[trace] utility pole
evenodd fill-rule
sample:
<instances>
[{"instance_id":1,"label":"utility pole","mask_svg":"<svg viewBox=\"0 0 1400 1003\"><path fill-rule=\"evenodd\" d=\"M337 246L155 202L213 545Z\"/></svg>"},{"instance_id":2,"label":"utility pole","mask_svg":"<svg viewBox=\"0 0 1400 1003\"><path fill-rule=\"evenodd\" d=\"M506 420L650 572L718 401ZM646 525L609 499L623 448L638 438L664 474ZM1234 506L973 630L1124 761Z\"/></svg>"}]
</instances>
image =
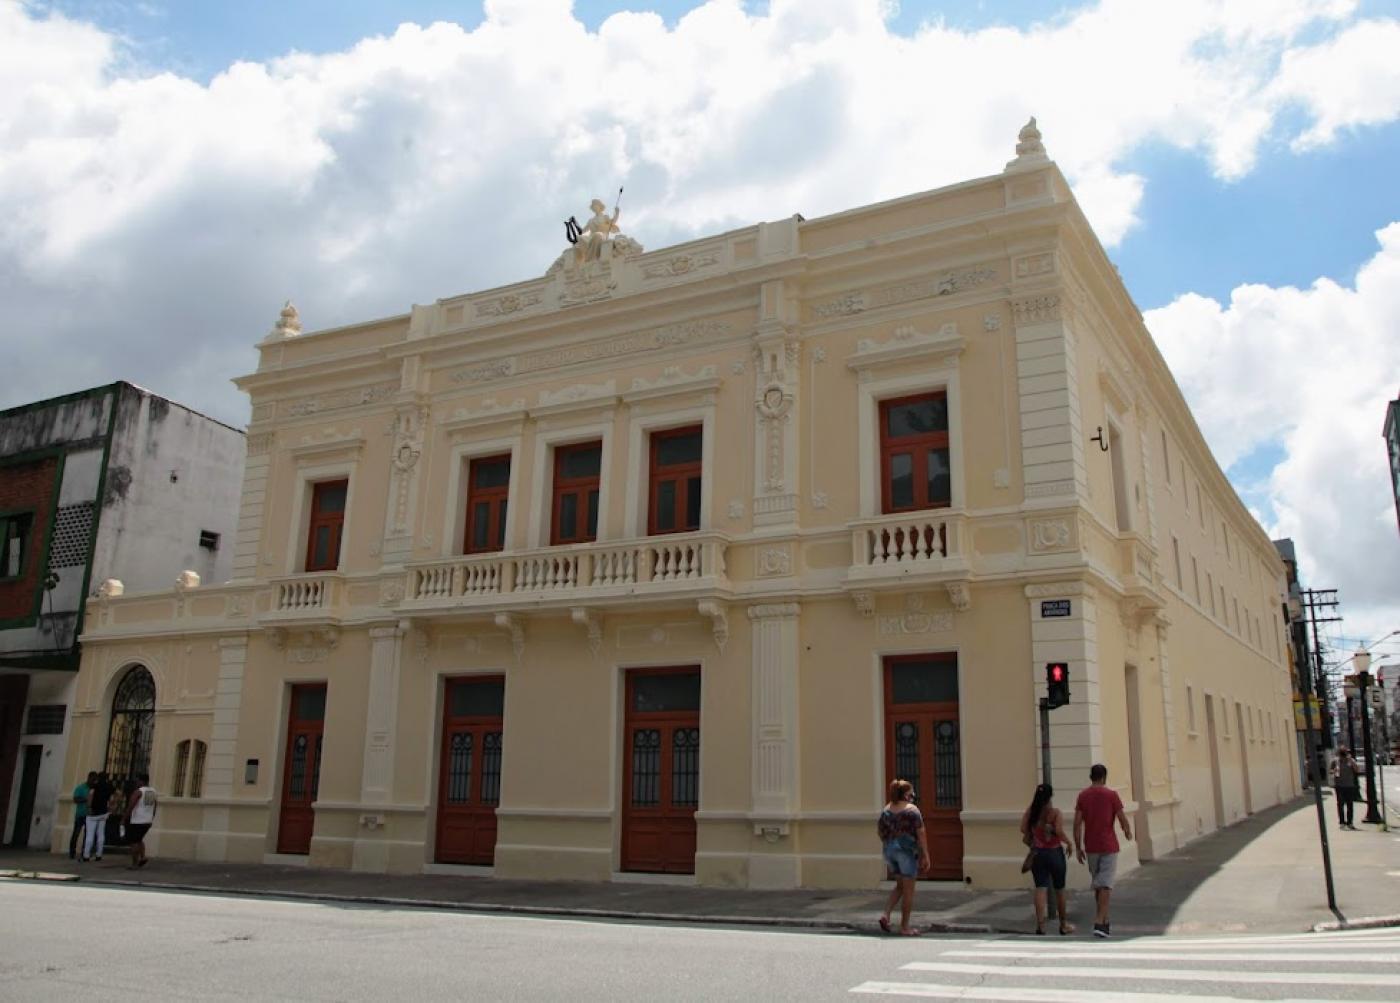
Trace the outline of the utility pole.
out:
<instances>
[{"instance_id":1,"label":"utility pole","mask_svg":"<svg viewBox=\"0 0 1400 1003\"><path fill-rule=\"evenodd\" d=\"M1305 661L1300 665L1299 680L1303 700L1306 740L1310 770L1313 776L1313 786L1328 904L1332 912L1337 910L1325 814L1321 791L1325 776L1321 762L1321 743L1314 738L1312 721L1310 692L1313 688L1310 668ZM1302 590L1307 618L1312 631L1316 670L1316 688L1320 697L1319 706L1324 727L1327 719L1325 707L1326 691L1317 628L1318 622L1340 621L1340 617L1318 617L1318 609L1334 609L1338 604L1335 589L1321 590Z\"/></svg>"}]
</instances>

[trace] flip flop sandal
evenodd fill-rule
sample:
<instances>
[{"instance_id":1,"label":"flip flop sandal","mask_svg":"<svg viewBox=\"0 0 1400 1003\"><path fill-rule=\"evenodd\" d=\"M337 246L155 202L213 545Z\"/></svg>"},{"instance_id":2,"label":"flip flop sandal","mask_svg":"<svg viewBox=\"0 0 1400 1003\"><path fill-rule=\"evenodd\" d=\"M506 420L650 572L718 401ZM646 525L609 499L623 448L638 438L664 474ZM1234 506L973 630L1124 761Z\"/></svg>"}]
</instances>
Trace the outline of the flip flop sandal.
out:
<instances>
[{"instance_id":1,"label":"flip flop sandal","mask_svg":"<svg viewBox=\"0 0 1400 1003\"><path fill-rule=\"evenodd\" d=\"M889 919L885 917L881 917L878 921L879 928L886 934L892 933L891 925Z\"/></svg>"},{"instance_id":2,"label":"flip flop sandal","mask_svg":"<svg viewBox=\"0 0 1400 1003\"><path fill-rule=\"evenodd\" d=\"M922 936L922 931L914 928L900 931L900 935L914 937Z\"/></svg>"}]
</instances>

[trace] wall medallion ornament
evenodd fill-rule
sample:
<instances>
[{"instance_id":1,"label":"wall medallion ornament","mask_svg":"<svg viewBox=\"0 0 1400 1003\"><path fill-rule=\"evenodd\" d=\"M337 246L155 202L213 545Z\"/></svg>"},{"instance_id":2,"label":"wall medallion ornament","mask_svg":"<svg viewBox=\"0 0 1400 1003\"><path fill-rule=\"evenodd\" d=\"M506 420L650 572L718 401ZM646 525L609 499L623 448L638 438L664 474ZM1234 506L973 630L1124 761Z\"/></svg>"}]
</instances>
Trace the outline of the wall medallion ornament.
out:
<instances>
[{"instance_id":1,"label":"wall medallion ornament","mask_svg":"<svg viewBox=\"0 0 1400 1003\"><path fill-rule=\"evenodd\" d=\"M1071 542L1071 528L1067 519L1048 519L1036 521L1031 524L1031 548L1037 551L1047 551L1068 548Z\"/></svg>"},{"instance_id":2,"label":"wall medallion ornament","mask_svg":"<svg viewBox=\"0 0 1400 1003\"><path fill-rule=\"evenodd\" d=\"M790 554L786 548L772 547L761 550L758 557L758 567L757 572L760 577L785 576L792 574L792 563Z\"/></svg>"},{"instance_id":3,"label":"wall medallion ornament","mask_svg":"<svg viewBox=\"0 0 1400 1003\"><path fill-rule=\"evenodd\" d=\"M757 405L760 413L765 419L779 419L786 415L792 404L793 395L780 384L775 383L764 388Z\"/></svg>"}]
</instances>

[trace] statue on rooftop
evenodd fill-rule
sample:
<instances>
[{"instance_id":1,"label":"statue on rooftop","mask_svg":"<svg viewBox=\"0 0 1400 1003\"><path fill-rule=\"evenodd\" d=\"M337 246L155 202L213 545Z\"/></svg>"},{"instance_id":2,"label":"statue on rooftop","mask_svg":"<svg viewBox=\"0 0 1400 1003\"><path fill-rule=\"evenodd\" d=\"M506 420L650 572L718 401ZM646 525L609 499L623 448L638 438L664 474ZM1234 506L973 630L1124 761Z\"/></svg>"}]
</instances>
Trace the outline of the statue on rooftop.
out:
<instances>
[{"instance_id":1,"label":"statue on rooftop","mask_svg":"<svg viewBox=\"0 0 1400 1003\"><path fill-rule=\"evenodd\" d=\"M586 224L580 225L574 216L565 221L566 238L573 247L573 264L578 265L610 258L614 253L621 252L624 256L641 252L640 245L621 234L617 221L620 215L620 200L623 189L619 188L618 199L611 216L607 214L605 202L595 197L590 204L592 215Z\"/></svg>"}]
</instances>

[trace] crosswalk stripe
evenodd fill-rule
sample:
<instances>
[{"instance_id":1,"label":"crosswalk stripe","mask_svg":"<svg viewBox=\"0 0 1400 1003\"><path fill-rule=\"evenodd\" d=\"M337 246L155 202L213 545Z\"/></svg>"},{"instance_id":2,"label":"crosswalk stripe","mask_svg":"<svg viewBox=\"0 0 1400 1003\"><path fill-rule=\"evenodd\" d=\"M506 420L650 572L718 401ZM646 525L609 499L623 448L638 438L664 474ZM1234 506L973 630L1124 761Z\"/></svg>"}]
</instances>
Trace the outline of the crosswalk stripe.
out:
<instances>
[{"instance_id":1,"label":"crosswalk stripe","mask_svg":"<svg viewBox=\"0 0 1400 1003\"><path fill-rule=\"evenodd\" d=\"M1346 931L1351 935L1344 938L1331 933L1300 934L1295 938L1232 937L1228 938L1190 939L1185 938L1117 939L1106 942L1094 941L1096 950L1109 951L1125 949L1169 953L1185 948L1196 950L1239 950L1242 939L1251 946L1269 949L1294 951L1375 948L1400 948L1400 934L1376 935L1374 931ZM1088 937L1072 939L1056 939L1036 940L1037 950L1048 952L1082 950ZM1024 938L1013 940L987 940L965 941L970 945L989 950L1000 948L1016 951L1026 942Z\"/></svg>"},{"instance_id":2,"label":"crosswalk stripe","mask_svg":"<svg viewBox=\"0 0 1400 1003\"><path fill-rule=\"evenodd\" d=\"M950 984L868 981L850 989L854 993L968 1000L1012 1001L1016 1003L1126 1003L1191 1003L1197 1001L1217 1000L1223 997L1173 993L1137 992L1129 990L1102 991L1042 988L1014 988ZM1270 1003L1336 1003L1335 999L1289 997L1270 1001Z\"/></svg>"},{"instance_id":3,"label":"crosswalk stripe","mask_svg":"<svg viewBox=\"0 0 1400 1003\"><path fill-rule=\"evenodd\" d=\"M1195 969L1167 969L1091 968L1054 965L1024 965L1000 966L934 962L913 962L902 966L901 970L950 974L1093 979L1114 978L1128 980L1145 980L1263 984L1323 984L1353 987L1372 986L1400 987L1400 976L1363 973L1303 973L1226 971Z\"/></svg>"},{"instance_id":4,"label":"crosswalk stripe","mask_svg":"<svg viewBox=\"0 0 1400 1003\"><path fill-rule=\"evenodd\" d=\"M1261 962L1292 962L1313 964L1317 962L1395 964L1400 962L1400 953L1381 953L1345 952L1329 947L1322 953L1295 951L1291 952L1235 951L1154 951L1122 950L1106 951L1090 948L1044 951L1018 950L949 950L941 952L943 957L1072 960L1196 961Z\"/></svg>"}]
</instances>

